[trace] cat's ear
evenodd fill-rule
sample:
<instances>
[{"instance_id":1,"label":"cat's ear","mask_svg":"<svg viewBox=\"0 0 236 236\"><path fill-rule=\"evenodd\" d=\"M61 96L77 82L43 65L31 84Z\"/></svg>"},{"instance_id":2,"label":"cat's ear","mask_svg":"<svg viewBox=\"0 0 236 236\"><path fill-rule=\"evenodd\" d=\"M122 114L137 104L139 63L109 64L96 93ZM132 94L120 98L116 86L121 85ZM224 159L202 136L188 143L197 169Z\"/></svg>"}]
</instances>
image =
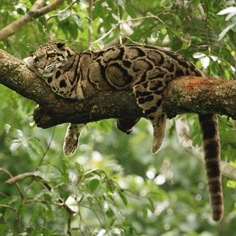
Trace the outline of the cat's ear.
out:
<instances>
[{"instance_id":1,"label":"cat's ear","mask_svg":"<svg viewBox=\"0 0 236 236\"><path fill-rule=\"evenodd\" d=\"M31 51L26 54L29 56L33 56L33 55L35 51Z\"/></svg>"},{"instance_id":2,"label":"cat's ear","mask_svg":"<svg viewBox=\"0 0 236 236\"><path fill-rule=\"evenodd\" d=\"M57 43L56 44L58 48L59 49L63 49L65 47L65 43L59 42Z\"/></svg>"}]
</instances>

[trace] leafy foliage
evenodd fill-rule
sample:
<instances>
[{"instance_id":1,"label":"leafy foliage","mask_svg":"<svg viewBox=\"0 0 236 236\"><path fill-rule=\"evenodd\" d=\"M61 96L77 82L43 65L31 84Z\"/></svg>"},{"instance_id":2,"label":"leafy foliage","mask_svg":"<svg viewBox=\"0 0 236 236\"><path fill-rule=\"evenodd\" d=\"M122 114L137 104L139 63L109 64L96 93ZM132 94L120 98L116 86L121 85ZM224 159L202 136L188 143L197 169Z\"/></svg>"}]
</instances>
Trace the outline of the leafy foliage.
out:
<instances>
[{"instance_id":1,"label":"leafy foliage","mask_svg":"<svg viewBox=\"0 0 236 236\"><path fill-rule=\"evenodd\" d=\"M65 125L43 131L34 125L32 114L35 104L23 98L0 85L0 159L1 163L0 174L0 235L150 235L190 235L234 235L236 219L236 203L235 183L233 179L224 178L225 214L222 224L213 224L207 193L205 175L202 163L190 153L186 153L177 140L174 121L170 121L166 140L161 151L154 158L150 151L151 141L151 131L148 122L143 120L136 126L130 136L126 136L117 131L112 121L104 121L90 125L82 134L80 150L70 158L63 157L62 146ZM194 61L209 76L235 80L235 8L232 1L217 1L196 0L188 1L104 0L94 1L94 8L89 8L89 1L72 1L68 0L56 10L38 18L26 25L14 35L0 42L0 47L21 58L41 44L50 41L66 41L68 45L80 50L90 47L96 49L122 42L128 43L151 44L170 48L178 51ZM1 0L0 29L27 13L34 2L29 0L15 0L11 1ZM235 122L222 117L220 119L223 158L235 165L234 155L235 151ZM189 122L192 129L191 133L194 143L200 145L199 129L195 116L189 115ZM89 9L92 9L91 26L89 22Z\"/></svg>"}]
</instances>

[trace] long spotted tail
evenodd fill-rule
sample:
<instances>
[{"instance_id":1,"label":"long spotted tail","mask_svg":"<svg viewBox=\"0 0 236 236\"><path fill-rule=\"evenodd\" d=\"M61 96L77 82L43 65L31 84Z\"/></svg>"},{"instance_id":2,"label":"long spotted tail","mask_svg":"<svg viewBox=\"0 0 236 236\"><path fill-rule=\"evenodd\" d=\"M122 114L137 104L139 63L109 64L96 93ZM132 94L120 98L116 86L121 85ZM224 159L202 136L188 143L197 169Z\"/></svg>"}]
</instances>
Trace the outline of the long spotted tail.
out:
<instances>
[{"instance_id":1,"label":"long spotted tail","mask_svg":"<svg viewBox=\"0 0 236 236\"><path fill-rule=\"evenodd\" d=\"M213 114L208 114L204 115L199 113L199 119L202 132L202 136L205 156L205 162L207 177L209 193L212 209L212 216L215 221L219 221L222 219L224 210L223 201L223 196L221 179L220 160L220 143L218 125L218 121L217 116Z\"/></svg>"}]
</instances>

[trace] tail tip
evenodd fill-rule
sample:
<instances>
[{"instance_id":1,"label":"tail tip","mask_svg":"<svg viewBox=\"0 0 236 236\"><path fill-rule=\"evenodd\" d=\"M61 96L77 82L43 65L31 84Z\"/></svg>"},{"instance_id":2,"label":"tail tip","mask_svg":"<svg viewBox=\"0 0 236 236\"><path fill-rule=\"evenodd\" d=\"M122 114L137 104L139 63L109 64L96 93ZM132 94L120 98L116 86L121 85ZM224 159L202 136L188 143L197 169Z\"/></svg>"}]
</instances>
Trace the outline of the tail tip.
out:
<instances>
[{"instance_id":1,"label":"tail tip","mask_svg":"<svg viewBox=\"0 0 236 236\"><path fill-rule=\"evenodd\" d=\"M213 212L212 217L215 222L220 222L222 220L223 216L223 210L219 210L221 211L217 211Z\"/></svg>"}]
</instances>

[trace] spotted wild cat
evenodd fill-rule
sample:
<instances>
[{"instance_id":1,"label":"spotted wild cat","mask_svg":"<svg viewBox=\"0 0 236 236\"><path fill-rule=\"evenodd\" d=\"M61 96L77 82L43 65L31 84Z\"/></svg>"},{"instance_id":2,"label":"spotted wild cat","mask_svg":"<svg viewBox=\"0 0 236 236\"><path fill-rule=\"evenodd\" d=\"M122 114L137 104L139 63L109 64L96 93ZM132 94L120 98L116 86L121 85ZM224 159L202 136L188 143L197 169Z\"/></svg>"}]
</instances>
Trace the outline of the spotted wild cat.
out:
<instances>
[{"instance_id":1,"label":"spotted wild cat","mask_svg":"<svg viewBox=\"0 0 236 236\"><path fill-rule=\"evenodd\" d=\"M93 51L86 51L78 53L71 49L66 47L64 43L48 43L41 46L29 57L24 60L28 67L43 79L51 87L52 91L62 97L70 99L84 99L91 96L95 96L98 91L117 90L132 90L136 98L137 104L142 110L146 118L151 121L153 128L153 144L152 148L153 152L157 152L162 143L164 137L166 124L166 115L163 110L162 106L163 102L163 92L170 81L178 77L187 75L200 76L204 76L195 66L181 55L177 53L160 48L150 46L130 45L126 45L114 46L103 50ZM217 221L221 220L223 213L223 196L221 184L220 159L220 143L218 129L218 121L215 114L199 114L199 120L202 134L205 157L205 164L208 182L209 193L212 207L213 219ZM69 124L64 144L64 151L67 155L76 149L80 133L84 125ZM117 123L118 128L124 132L129 133L138 120L128 120L120 119Z\"/></svg>"}]
</instances>

